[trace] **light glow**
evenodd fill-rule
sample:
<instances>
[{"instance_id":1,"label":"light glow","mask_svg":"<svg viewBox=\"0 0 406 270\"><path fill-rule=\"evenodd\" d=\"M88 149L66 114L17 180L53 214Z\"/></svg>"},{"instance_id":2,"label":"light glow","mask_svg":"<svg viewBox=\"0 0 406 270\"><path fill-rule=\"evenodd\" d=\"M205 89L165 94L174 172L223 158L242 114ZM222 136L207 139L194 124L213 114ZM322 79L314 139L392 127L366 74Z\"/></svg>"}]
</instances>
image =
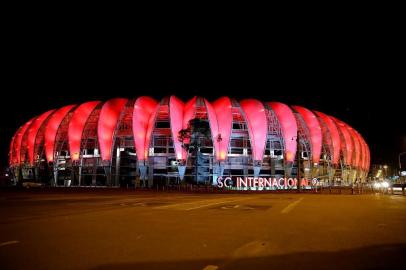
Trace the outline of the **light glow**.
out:
<instances>
[{"instance_id":1,"label":"light glow","mask_svg":"<svg viewBox=\"0 0 406 270\"><path fill-rule=\"evenodd\" d=\"M100 104L100 101L91 101L82 104L77 108L75 110L71 119L69 123L68 132L68 136L69 148L71 155L71 160L78 160L80 156L80 147L82 136L83 131L88 118L93 111L96 107L96 106Z\"/></svg>"},{"instance_id":2,"label":"light glow","mask_svg":"<svg viewBox=\"0 0 406 270\"><path fill-rule=\"evenodd\" d=\"M139 160L146 160L148 156L148 152L150 140L154 125L154 121L158 108L158 102L152 98L144 96L137 98L137 99L134 105L133 116L133 128L134 140L137 156Z\"/></svg>"},{"instance_id":3,"label":"light glow","mask_svg":"<svg viewBox=\"0 0 406 270\"><path fill-rule=\"evenodd\" d=\"M103 105L99 116L97 129L98 133L98 138L101 154L102 160L106 161L111 159L112 152L113 136L115 130L120 116L120 114L128 100L123 98L116 98L107 101Z\"/></svg>"},{"instance_id":4,"label":"light glow","mask_svg":"<svg viewBox=\"0 0 406 270\"><path fill-rule=\"evenodd\" d=\"M291 109L285 104L277 102L269 102L268 104L272 110L275 114L278 120L281 127L282 133L284 139L285 157L286 162L293 162L295 158L297 145L296 137L297 135L297 125L295 117Z\"/></svg>"}]
</instances>

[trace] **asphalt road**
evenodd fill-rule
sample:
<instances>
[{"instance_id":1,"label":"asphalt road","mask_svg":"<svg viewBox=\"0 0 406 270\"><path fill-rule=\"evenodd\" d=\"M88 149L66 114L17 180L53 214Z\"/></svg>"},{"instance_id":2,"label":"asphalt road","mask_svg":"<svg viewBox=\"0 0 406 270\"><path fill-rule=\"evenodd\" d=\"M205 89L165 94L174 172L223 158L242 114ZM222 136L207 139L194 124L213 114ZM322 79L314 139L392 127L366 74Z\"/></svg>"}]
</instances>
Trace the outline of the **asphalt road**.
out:
<instances>
[{"instance_id":1,"label":"asphalt road","mask_svg":"<svg viewBox=\"0 0 406 270\"><path fill-rule=\"evenodd\" d=\"M0 269L244 269L400 269L405 267L406 249L406 197L399 195L330 195L308 194L202 194L95 190L75 192L32 191L16 192L0 191Z\"/></svg>"}]
</instances>

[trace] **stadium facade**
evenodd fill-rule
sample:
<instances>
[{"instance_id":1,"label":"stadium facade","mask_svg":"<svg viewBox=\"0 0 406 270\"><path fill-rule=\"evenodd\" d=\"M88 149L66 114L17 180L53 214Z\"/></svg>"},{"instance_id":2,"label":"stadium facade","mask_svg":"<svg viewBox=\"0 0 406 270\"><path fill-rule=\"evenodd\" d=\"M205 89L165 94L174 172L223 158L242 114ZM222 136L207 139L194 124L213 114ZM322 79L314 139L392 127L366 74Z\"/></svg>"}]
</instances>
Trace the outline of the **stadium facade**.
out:
<instances>
[{"instance_id":1,"label":"stadium facade","mask_svg":"<svg viewBox=\"0 0 406 270\"><path fill-rule=\"evenodd\" d=\"M17 130L11 141L9 156L10 171L16 181L35 181L57 186L69 184L73 186L124 186L133 185L147 187L158 185L174 185L185 183L216 185L218 176L289 177L318 178L323 184L348 184L365 181L370 164L370 150L361 134L344 122L332 116L298 106L290 106L277 102L264 102L253 99L236 100L223 96L212 103L201 97L194 97L186 103L174 96L164 98L159 102L145 95L135 99L115 98L105 102L92 101L77 105L69 105L62 108L48 111L31 119Z\"/></svg>"}]
</instances>

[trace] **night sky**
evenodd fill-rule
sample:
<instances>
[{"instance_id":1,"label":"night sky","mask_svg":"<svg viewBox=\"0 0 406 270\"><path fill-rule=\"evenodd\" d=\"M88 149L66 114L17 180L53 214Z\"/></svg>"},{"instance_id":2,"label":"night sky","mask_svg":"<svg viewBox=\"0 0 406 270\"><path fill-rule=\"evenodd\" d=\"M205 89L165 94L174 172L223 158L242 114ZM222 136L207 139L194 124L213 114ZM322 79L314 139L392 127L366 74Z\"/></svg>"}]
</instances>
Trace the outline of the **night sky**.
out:
<instances>
[{"instance_id":1,"label":"night sky","mask_svg":"<svg viewBox=\"0 0 406 270\"><path fill-rule=\"evenodd\" d=\"M363 135L371 149L372 163L384 163L396 166L399 152L406 151L405 102L401 92L405 90L404 75L398 67L397 51L393 48L378 46L346 44L329 48L314 47L310 49L295 50L294 46L273 53L252 47L248 48L223 47L219 48L212 44L194 49L183 47L172 50L166 47L162 50L158 43L147 49L116 45L110 46L82 44L78 42L61 45L56 42L48 44L31 44L29 39L24 43L9 43L9 52L5 60L2 85L1 113L0 163L3 168L7 162L8 147L12 136L18 127L34 116L51 109L96 99L103 100L116 97L133 98L142 95L149 95L158 99L173 94L185 100L197 94L213 100L224 95L236 98L255 98L265 101L278 101L293 105L300 105L335 116L351 125Z\"/></svg>"}]
</instances>

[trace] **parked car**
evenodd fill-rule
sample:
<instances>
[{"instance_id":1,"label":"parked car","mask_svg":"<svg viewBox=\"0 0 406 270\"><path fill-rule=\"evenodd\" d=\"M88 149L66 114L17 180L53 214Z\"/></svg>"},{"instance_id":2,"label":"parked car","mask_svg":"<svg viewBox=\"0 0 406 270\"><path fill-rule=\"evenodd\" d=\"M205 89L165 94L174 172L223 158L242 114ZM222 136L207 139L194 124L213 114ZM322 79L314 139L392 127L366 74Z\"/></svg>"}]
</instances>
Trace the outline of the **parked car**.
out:
<instances>
[{"instance_id":1,"label":"parked car","mask_svg":"<svg viewBox=\"0 0 406 270\"><path fill-rule=\"evenodd\" d=\"M406 184L393 184L390 188L390 192L393 194L398 194L405 195L405 192Z\"/></svg>"}]
</instances>

